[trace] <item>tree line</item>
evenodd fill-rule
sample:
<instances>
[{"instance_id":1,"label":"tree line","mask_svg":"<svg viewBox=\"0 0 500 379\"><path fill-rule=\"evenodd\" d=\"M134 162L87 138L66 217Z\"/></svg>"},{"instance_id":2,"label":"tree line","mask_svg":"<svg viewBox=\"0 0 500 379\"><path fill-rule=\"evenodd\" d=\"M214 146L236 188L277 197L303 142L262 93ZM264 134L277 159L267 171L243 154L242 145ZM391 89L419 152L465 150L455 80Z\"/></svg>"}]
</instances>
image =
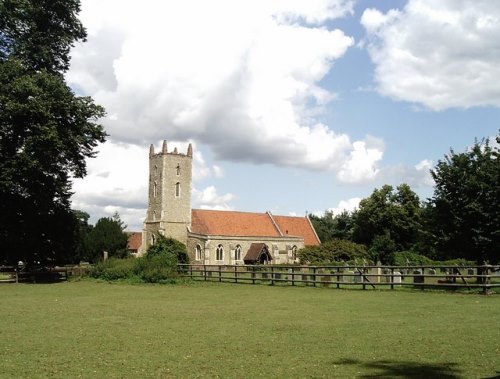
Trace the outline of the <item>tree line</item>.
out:
<instances>
[{"instance_id":1,"label":"tree line","mask_svg":"<svg viewBox=\"0 0 500 379\"><path fill-rule=\"evenodd\" d=\"M436 260L465 259L481 264L485 262L498 263L500 259L500 163L499 152L500 134L493 143L487 138L476 142L464 152L457 153L453 149L430 171L435 183L433 196L423 202L407 184L401 184L395 188L387 184L374 190L370 196L362 200L356 210L335 215L329 210L322 216L309 216L323 245L332 245L332 241L347 241L364 247L369 258L374 262L379 261L386 264L395 264L395 252L406 251ZM317 254L322 248L304 249L301 256L307 259L336 260L330 256ZM352 245L344 245L344 251L354 251ZM350 257L360 256L358 252Z\"/></svg>"}]
</instances>

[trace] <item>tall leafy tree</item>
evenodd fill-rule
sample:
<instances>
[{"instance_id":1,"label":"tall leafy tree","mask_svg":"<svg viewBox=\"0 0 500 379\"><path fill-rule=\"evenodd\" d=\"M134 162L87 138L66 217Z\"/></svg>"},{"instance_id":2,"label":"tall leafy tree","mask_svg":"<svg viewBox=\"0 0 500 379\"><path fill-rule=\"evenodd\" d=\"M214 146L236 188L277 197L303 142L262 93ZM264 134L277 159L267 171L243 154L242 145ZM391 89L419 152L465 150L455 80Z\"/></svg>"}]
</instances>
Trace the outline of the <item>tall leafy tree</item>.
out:
<instances>
[{"instance_id":1,"label":"tall leafy tree","mask_svg":"<svg viewBox=\"0 0 500 379\"><path fill-rule=\"evenodd\" d=\"M351 212L345 211L335 216L332 211L326 211L323 216L309 215L310 219L320 240L324 242L336 239L350 240L352 236L353 226L353 218Z\"/></svg>"},{"instance_id":2,"label":"tall leafy tree","mask_svg":"<svg viewBox=\"0 0 500 379\"><path fill-rule=\"evenodd\" d=\"M486 261L494 264L500 261L500 158L498 144L500 140L499 134L496 146L492 146L489 140L476 141L473 146L463 153L457 153L452 150L444 159L439 161L435 168L431 173L436 184L433 197L430 204L432 221L431 226L437 250L444 254L443 258L463 258L475 260L479 263Z\"/></svg>"},{"instance_id":3,"label":"tall leafy tree","mask_svg":"<svg viewBox=\"0 0 500 379\"><path fill-rule=\"evenodd\" d=\"M105 133L97 120L104 115L104 109L94 103L90 97L77 97L64 81L64 74L68 68L70 59L69 52L74 43L85 39L85 30L77 17L80 7L79 0L1 0L0 5L0 237L3 245L0 260L10 262L21 260L28 262L37 261L54 263L71 259L75 246L75 230L78 226L78 221L70 209L71 177L81 178L86 175L86 158L94 156L94 148L105 139Z\"/></svg>"},{"instance_id":4,"label":"tall leafy tree","mask_svg":"<svg viewBox=\"0 0 500 379\"><path fill-rule=\"evenodd\" d=\"M101 218L97 221L95 225L86 236L84 244L86 253L84 259L95 262L103 257L103 253L104 251L108 252L109 257L120 257L125 254L128 240L128 236L124 231L126 227L116 212L112 218L107 217Z\"/></svg>"},{"instance_id":5,"label":"tall leafy tree","mask_svg":"<svg viewBox=\"0 0 500 379\"><path fill-rule=\"evenodd\" d=\"M422 208L418 197L407 184L402 184L395 189L389 185L384 185L382 188L374 190L370 197L363 199L360 203L359 208L354 215L354 221L353 240L371 247L376 239L378 247L384 241L391 246L391 250L405 250L411 248L417 240L421 226L421 214ZM385 255L390 251L384 251Z\"/></svg>"}]
</instances>

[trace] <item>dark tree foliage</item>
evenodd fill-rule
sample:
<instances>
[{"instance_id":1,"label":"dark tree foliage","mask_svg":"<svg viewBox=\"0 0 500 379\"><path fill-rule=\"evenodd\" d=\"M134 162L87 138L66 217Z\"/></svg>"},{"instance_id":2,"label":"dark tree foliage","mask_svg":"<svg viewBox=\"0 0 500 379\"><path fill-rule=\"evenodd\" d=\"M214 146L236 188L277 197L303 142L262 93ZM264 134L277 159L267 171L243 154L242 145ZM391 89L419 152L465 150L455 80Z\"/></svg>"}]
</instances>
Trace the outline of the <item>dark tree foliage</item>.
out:
<instances>
[{"instance_id":1,"label":"dark tree foliage","mask_svg":"<svg viewBox=\"0 0 500 379\"><path fill-rule=\"evenodd\" d=\"M396 250L405 250L409 249L417 242L421 228L421 205L418 197L407 184L401 184L395 191L391 185L385 185L380 189L375 189L371 196L362 200L357 211L353 214L354 220L353 240L371 247L375 239L378 237L377 247L381 241L392 241L391 245Z\"/></svg>"},{"instance_id":2,"label":"dark tree foliage","mask_svg":"<svg viewBox=\"0 0 500 379\"><path fill-rule=\"evenodd\" d=\"M69 64L69 51L74 42L85 39L85 30L77 18L80 2L72 0L2 0L0 4L0 237L3 246L0 261L12 263L16 261L51 263L65 262L74 258L75 239L78 221L70 209L71 177L82 178L86 173L85 158L92 157L96 146L105 139L105 133L97 120L105 114L103 108L94 104L90 97L77 97L65 83L63 75Z\"/></svg>"},{"instance_id":3,"label":"dark tree foliage","mask_svg":"<svg viewBox=\"0 0 500 379\"><path fill-rule=\"evenodd\" d=\"M498 145L491 147L489 139L477 142L464 153L456 153L452 150L440 161L431 173L436 184L433 197L431 201L431 223L433 238L437 251L442 252L444 259L453 258L462 258L474 260L481 264L485 261L496 264L500 259L500 159ZM497 138L497 143L500 143L500 134Z\"/></svg>"},{"instance_id":4,"label":"dark tree foliage","mask_svg":"<svg viewBox=\"0 0 500 379\"><path fill-rule=\"evenodd\" d=\"M189 263L189 258L187 254L187 249L185 245L179 241L172 238L167 238L161 235L158 235L155 244L150 246L147 251L147 255L145 256L149 259L152 259L156 257L163 257L170 262L172 267L177 267L177 263Z\"/></svg>"},{"instance_id":5,"label":"dark tree foliage","mask_svg":"<svg viewBox=\"0 0 500 379\"><path fill-rule=\"evenodd\" d=\"M108 252L108 257L122 257L125 253L129 236L124 232L125 226L117 213L111 218L107 217L99 219L93 228L89 231L85 237L83 250L85 250L84 259L91 262L95 262L103 258L104 251Z\"/></svg>"},{"instance_id":6,"label":"dark tree foliage","mask_svg":"<svg viewBox=\"0 0 500 379\"><path fill-rule=\"evenodd\" d=\"M20 60L23 66L28 67L36 71L46 70L51 73L60 74L68 69L70 59L69 52L75 41L85 41L86 31L76 16L80 11L80 0L1 0L0 5L0 60L4 61L12 56Z\"/></svg>"},{"instance_id":7,"label":"dark tree foliage","mask_svg":"<svg viewBox=\"0 0 500 379\"><path fill-rule=\"evenodd\" d=\"M335 216L332 211L326 211L323 217L311 215L309 217L321 242L326 242L335 239L344 239L349 240L352 236L354 221L351 213L345 211Z\"/></svg>"}]
</instances>

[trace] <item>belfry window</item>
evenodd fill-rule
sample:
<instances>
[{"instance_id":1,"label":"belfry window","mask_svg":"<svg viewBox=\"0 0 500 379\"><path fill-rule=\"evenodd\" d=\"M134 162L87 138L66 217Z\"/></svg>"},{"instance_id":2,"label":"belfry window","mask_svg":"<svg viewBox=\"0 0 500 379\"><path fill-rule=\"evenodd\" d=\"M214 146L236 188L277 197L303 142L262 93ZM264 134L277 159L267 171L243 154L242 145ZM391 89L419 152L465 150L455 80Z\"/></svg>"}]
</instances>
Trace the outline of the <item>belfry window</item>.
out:
<instances>
[{"instance_id":1,"label":"belfry window","mask_svg":"<svg viewBox=\"0 0 500 379\"><path fill-rule=\"evenodd\" d=\"M224 257L224 250L222 245L220 244L219 244L216 250L216 260L221 261L223 261Z\"/></svg>"},{"instance_id":2,"label":"belfry window","mask_svg":"<svg viewBox=\"0 0 500 379\"><path fill-rule=\"evenodd\" d=\"M176 167L176 173L178 177L180 174L181 169L179 163Z\"/></svg>"},{"instance_id":3,"label":"belfry window","mask_svg":"<svg viewBox=\"0 0 500 379\"><path fill-rule=\"evenodd\" d=\"M180 197L181 191L180 184L178 181L175 186L175 197Z\"/></svg>"},{"instance_id":4,"label":"belfry window","mask_svg":"<svg viewBox=\"0 0 500 379\"><path fill-rule=\"evenodd\" d=\"M156 197L157 195L157 182L154 182L153 187L153 197Z\"/></svg>"}]
</instances>

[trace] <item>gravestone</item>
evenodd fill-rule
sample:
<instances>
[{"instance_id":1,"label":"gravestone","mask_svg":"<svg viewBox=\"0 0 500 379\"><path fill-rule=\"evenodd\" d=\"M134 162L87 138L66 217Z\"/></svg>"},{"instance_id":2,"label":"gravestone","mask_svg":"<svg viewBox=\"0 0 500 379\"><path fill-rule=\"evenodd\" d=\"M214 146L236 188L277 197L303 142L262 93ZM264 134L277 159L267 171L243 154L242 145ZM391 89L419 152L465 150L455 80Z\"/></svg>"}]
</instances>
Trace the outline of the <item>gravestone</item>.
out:
<instances>
[{"instance_id":1,"label":"gravestone","mask_svg":"<svg viewBox=\"0 0 500 379\"><path fill-rule=\"evenodd\" d=\"M422 275L422 271L418 269L413 271L413 282L417 284L425 283L424 282L424 276Z\"/></svg>"},{"instance_id":2,"label":"gravestone","mask_svg":"<svg viewBox=\"0 0 500 379\"><path fill-rule=\"evenodd\" d=\"M429 274L432 275L436 275L436 270L431 268L430 270L429 268Z\"/></svg>"},{"instance_id":3,"label":"gravestone","mask_svg":"<svg viewBox=\"0 0 500 379\"><path fill-rule=\"evenodd\" d=\"M473 268L470 268L467 270L467 274L471 276L475 275L474 269Z\"/></svg>"},{"instance_id":4,"label":"gravestone","mask_svg":"<svg viewBox=\"0 0 500 379\"><path fill-rule=\"evenodd\" d=\"M346 282L353 282L354 280L354 276L353 278L354 272L352 271L346 271L345 275L343 277L343 281Z\"/></svg>"},{"instance_id":5,"label":"gravestone","mask_svg":"<svg viewBox=\"0 0 500 379\"><path fill-rule=\"evenodd\" d=\"M393 283L396 285L401 285L402 279L402 277L401 273L396 271L393 275Z\"/></svg>"},{"instance_id":6,"label":"gravestone","mask_svg":"<svg viewBox=\"0 0 500 379\"><path fill-rule=\"evenodd\" d=\"M359 272L355 272L354 281L356 283L361 283L363 282L363 278L361 273Z\"/></svg>"},{"instance_id":7,"label":"gravestone","mask_svg":"<svg viewBox=\"0 0 500 379\"><path fill-rule=\"evenodd\" d=\"M322 276L322 277L321 281L324 287L328 287L331 281L331 277L329 276Z\"/></svg>"}]
</instances>

